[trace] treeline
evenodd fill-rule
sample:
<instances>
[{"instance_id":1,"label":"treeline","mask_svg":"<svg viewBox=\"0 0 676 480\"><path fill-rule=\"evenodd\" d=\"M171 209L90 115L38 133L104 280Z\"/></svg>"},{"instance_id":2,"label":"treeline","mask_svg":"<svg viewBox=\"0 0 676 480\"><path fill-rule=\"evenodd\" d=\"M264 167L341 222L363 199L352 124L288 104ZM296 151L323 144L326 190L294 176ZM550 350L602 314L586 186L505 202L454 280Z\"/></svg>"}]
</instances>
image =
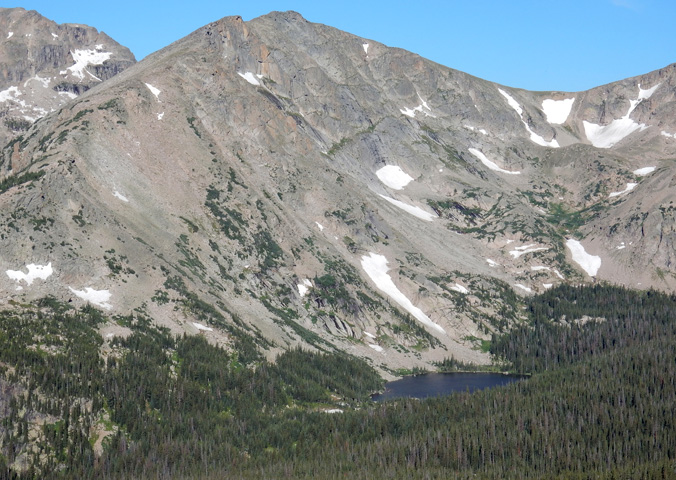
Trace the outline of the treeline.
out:
<instances>
[{"instance_id":1,"label":"treeline","mask_svg":"<svg viewBox=\"0 0 676 480\"><path fill-rule=\"evenodd\" d=\"M602 478L676 478L676 422L673 414L676 403L676 337L674 333L676 298L667 295L599 285L591 287L559 287L527 301L530 321L491 342L494 353L520 370L534 373L531 378L502 387L424 400L400 400L376 405L367 396L382 385L371 367L349 356L293 350L280 355L274 364L262 360L243 364L239 356L209 344L200 336L175 337L140 315L126 321L133 334L110 342L112 352L103 363L95 354L102 341L95 332L102 319L96 311L29 312L0 315L0 347L7 346L1 388L11 391L13 405L0 405L4 412L1 466L7 478L364 478ZM93 454L93 426L100 423L110 422L102 454ZM58 381L43 360L63 355L67 363L52 362L65 377ZM43 414L42 435L31 434L31 421ZM16 459L23 454L28 470L17 477ZM32 389L32 408L27 407L27 392Z\"/></svg>"}]
</instances>

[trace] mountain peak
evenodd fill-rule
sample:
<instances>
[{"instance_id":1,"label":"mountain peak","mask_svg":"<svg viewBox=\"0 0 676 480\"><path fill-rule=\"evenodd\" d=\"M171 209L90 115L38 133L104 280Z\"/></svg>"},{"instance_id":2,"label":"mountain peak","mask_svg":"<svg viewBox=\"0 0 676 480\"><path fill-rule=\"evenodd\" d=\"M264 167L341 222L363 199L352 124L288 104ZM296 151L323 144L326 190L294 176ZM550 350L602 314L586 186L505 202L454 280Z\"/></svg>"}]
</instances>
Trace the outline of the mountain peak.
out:
<instances>
[{"instance_id":1,"label":"mountain peak","mask_svg":"<svg viewBox=\"0 0 676 480\"><path fill-rule=\"evenodd\" d=\"M480 363L488 360L476 343L520 320L519 296L542 292L559 283L605 281L675 290L672 165L664 160L676 154L672 75L665 71L579 93L535 92L504 87L431 62L417 55L308 21L295 12L276 12L248 21L229 16L202 28L65 104L21 132L0 156L9 187L0 196L0 244L6 273L0 284L7 298L22 303L48 294L75 303L90 302L121 316L139 310L176 332L200 333L230 348L245 334L269 354L296 344L356 352L390 368L424 366L447 357ZM84 80L96 73L87 65L79 70ZM104 54L95 44L78 49ZM74 58L57 70L74 68Z\"/></svg>"},{"instance_id":2,"label":"mountain peak","mask_svg":"<svg viewBox=\"0 0 676 480\"><path fill-rule=\"evenodd\" d=\"M135 59L132 53L105 34L92 27L74 24L58 24L42 16L34 10L28 11L22 8L0 9L0 70L0 108L4 108L4 121L0 128L0 142L4 144L6 140L28 128L31 123L60 107L78 95L118 73L134 63Z\"/></svg>"}]
</instances>

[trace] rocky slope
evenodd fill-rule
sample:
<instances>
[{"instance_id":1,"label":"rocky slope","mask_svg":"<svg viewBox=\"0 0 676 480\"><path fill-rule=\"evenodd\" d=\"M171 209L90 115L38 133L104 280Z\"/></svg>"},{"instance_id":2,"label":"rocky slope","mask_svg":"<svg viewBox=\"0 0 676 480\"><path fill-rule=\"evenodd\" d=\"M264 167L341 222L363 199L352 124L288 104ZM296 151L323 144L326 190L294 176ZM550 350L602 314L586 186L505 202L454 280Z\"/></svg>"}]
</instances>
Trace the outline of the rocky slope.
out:
<instances>
[{"instance_id":1,"label":"rocky slope","mask_svg":"<svg viewBox=\"0 0 676 480\"><path fill-rule=\"evenodd\" d=\"M78 303L88 301L119 316L141 311L177 333L187 331L231 347L251 339L269 356L298 344L346 351L369 359L380 368L423 366L451 355L464 361L487 362L479 342L521 318L519 296L542 291L559 282L605 281L674 291L674 188L672 160L676 146L674 111L675 66L584 92L532 92L507 88L442 66L410 53L307 21L294 12L274 13L246 22L233 16L208 25L87 91L33 125L3 148L0 167L13 173L4 181L0 201L0 284L5 302L26 302L48 295ZM123 321L106 326L106 333L124 333Z\"/></svg>"},{"instance_id":2,"label":"rocky slope","mask_svg":"<svg viewBox=\"0 0 676 480\"><path fill-rule=\"evenodd\" d=\"M33 122L58 108L93 86L109 78L136 62L132 53L102 32L88 26L72 24L60 25L43 17L35 11L27 11L22 8L0 8L0 117L2 121L0 127L0 143L5 144L11 137L26 130Z\"/></svg>"}]
</instances>

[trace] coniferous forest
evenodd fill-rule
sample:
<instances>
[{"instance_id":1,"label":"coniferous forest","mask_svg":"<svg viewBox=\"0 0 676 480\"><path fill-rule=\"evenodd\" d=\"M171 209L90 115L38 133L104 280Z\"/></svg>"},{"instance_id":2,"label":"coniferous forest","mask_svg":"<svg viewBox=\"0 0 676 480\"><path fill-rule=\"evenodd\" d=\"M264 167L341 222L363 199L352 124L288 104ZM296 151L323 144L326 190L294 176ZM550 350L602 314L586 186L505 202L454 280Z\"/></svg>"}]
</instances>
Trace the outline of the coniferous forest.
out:
<instances>
[{"instance_id":1,"label":"coniferous forest","mask_svg":"<svg viewBox=\"0 0 676 480\"><path fill-rule=\"evenodd\" d=\"M250 353L243 357L211 345L201 336L173 336L141 314L109 319L93 307L76 310L50 299L0 312L0 479L66 478L123 479L135 478L556 478L561 479L676 478L676 296L650 291L634 291L609 285L561 286L523 300L527 319L491 341L491 353L512 371L531 374L528 379L493 389L424 400L407 399L375 404L368 395L384 385L376 372L365 362L340 353L290 350L271 362ZM101 325L112 321L132 329L130 336L103 339L98 332Z\"/></svg>"}]
</instances>

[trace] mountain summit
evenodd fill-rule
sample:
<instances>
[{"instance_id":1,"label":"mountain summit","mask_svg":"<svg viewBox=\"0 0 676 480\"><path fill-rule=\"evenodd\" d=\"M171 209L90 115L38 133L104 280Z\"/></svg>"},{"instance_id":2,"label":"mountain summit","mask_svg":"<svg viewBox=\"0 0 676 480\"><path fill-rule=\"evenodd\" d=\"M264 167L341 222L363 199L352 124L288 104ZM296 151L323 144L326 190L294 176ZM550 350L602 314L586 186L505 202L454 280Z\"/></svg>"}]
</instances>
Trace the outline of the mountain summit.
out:
<instances>
[{"instance_id":1,"label":"mountain summit","mask_svg":"<svg viewBox=\"0 0 676 480\"><path fill-rule=\"evenodd\" d=\"M35 11L27 11L22 8L0 8L0 115L3 121L0 127L0 143L4 144L15 134L24 131L31 123L53 111L85 91L118 73L135 62L134 56L127 48L120 45L104 33L88 26L73 24L60 25L43 17Z\"/></svg>"},{"instance_id":2,"label":"mountain summit","mask_svg":"<svg viewBox=\"0 0 676 480\"><path fill-rule=\"evenodd\" d=\"M642 288L675 289L673 157L676 153L675 66L583 92L531 92L501 86L434 63L420 56L308 21L295 12L277 12L246 22L234 16L214 22L135 64L124 48L71 25L38 29L58 42L46 90L78 95L22 130L2 151L3 188L0 197L0 287L6 302L27 302L49 295L78 304L88 302L119 316L139 311L176 333L204 334L213 342L236 350L247 343L270 357L297 344L348 351L384 368L422 366L447 357L484 364L481 341L522 318L518 296L541 292L561 282L607 281ZM18 53L4 61L1 96L13 116L25 115L19 100L47 60L21 67ZM3 10L0 22L1 48L8 52L29 21L48 22L32 12ZM110 333L125 334L124 321L104 327ZM64 39L88 37L76 48Z\"/></svg>"}]
</instances>

